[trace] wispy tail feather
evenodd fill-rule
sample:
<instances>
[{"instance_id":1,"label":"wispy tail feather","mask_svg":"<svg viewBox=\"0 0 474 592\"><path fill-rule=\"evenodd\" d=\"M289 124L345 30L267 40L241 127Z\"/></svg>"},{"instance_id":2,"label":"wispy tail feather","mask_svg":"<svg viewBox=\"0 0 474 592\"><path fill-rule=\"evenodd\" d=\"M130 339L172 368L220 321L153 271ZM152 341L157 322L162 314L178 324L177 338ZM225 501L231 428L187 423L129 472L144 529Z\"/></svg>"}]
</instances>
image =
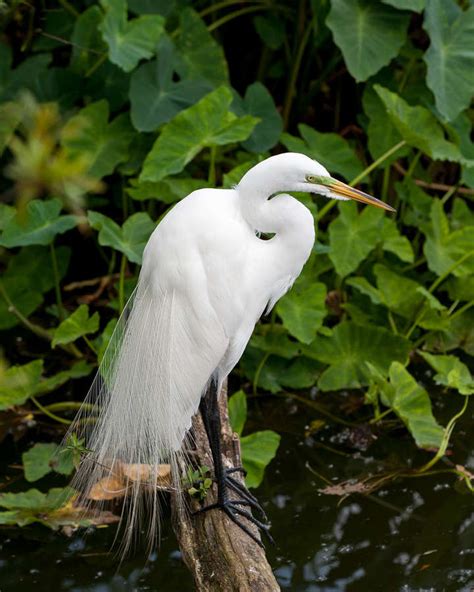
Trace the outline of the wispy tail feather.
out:
<instances>
[{"instance_id":1,"label":"wispy tail feather","mask_svg":"<svg viewBox=\"0 0 474 592\"><path fill-rule=\"evenodd\" d=\"M82 492L87 509L102 506L101 502L88 499L88 494L98 482L109 482L113 477L123 482L127 494L122 513L123 537L121 543L122 552L126 553L132 542L145 510L149 521L149 541L154 542L159 534L159 518L160 512L157 482L161 465L165 463L171 466L172 487L181 488L179 466L183 453L183 441L191 426L192 416L197 412L201 395L225 350L227 343L221 327L217 324L212 328L196 315L196 311L185 295L176 290L165 292L154 290L151 284L140 281L121 316L87 397L68 433L84 439L84 445L87 450L71 485ZM133 474L122 469L131 465L146 466L146 470ZM91 404L96 411L95 418L91 417Z\"/></svg>"}]
</instances>

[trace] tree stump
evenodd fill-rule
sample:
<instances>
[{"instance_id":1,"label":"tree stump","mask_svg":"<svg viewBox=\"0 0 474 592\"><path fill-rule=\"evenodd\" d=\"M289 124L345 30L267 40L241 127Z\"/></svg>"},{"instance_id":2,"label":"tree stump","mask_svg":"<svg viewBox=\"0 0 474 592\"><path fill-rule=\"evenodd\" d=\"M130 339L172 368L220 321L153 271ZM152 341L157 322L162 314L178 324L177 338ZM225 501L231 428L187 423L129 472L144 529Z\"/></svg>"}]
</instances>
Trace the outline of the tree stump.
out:
<instances>
[{"instance_id":1,"label":"tree stump","mask_svg":"<svg viewBox=\"0 0 474 592\"><path fill-rule=\"evenodd\" d=\"M235 524L221 510L214 510L194 516L190 513L201 507L198 501L189 498L188 509L177 496L188 494L171 493L171 504L173 528L177 538L185 564L193 575L197 592L272 592L280 590L266 557L264 550ZM241 466L240 442L238 435L232 432L229 421L227 406L226 385L219 394L219 405L222 427L222 445L224 462L228 467ZM212 458L206 432L199 412L193 419L194 450L193 454L197 465L213 467ZM205 505L216 502L216 488L214 484L208 492ZM260 538L259 530L247 520L246 525ZM242 479L236 472L235 479Z\"/></svg>"}]
</instances>

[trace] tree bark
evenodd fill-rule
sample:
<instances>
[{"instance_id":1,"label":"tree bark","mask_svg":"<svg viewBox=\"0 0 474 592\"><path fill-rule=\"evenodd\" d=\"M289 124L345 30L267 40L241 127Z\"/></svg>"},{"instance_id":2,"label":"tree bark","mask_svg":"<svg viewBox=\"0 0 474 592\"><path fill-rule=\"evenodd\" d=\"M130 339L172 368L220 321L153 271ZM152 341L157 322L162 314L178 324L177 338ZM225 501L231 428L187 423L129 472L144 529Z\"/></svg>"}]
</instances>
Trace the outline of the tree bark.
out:
<instances>
[{"instance_id":1,"label":"tree bark","mask_svg":"<svg viewBox=\"0 0 474 592\"><path fill-rule=\"evenodd\" d=\"M263 549L235 524L219 509L192 516L192 512L201 508L200 503L185 493L172 493L171 502L173 527L186 565L193 575L197 592L275 592L280 590L266 557ZM232 432L229 421L227 407L226 385L219 394L219 408L221 416L223 458L227 467L241 466L240 442L238 435ZM194 449L192 453L197 466L213 466L208 440L199 412L193 419ZM206 498L205 505L216 502L216 488L214 484ZM243 519L248 527L256 536L260 537L257 528L247 520ZM187 497L186 504L182 504L181 494ZM234 478L241 479L237 472Z\"/></svg>"}]
</instances>

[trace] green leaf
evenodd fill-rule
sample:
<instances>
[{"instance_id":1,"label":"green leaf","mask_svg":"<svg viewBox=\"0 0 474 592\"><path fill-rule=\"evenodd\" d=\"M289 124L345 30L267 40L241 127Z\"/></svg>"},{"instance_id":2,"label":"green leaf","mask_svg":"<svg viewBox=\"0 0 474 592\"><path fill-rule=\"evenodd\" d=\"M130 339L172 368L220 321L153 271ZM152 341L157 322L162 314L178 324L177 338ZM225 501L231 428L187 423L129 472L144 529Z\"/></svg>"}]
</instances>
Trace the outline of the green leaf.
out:
<instances>
[{"instance_id":1,"label":"green leaf","mask_svg":"<svg viewBox=\"0 0 474 592\"><path fill-rule=\"evenodd\" d=\"M398 229L395 221L386 217L383 221L383 227L381 232L383 239L383 249L396 255L400 259L405 262L412 263L414 262L414 253L410 242L407 237L401 235L400 231Z\"/></svg>"},{"instance_id":2,"label":"green leaf","mask_svg":"<svg viewBox=\"0 0 474 592\"><path fill-rule=\"evenodd\" d=\"M252 152L259 153L267 151L274 147L277 143L283 128L283 124L282 119L275 105L273 98L264 85L259 82L255 82L247 87L244 99L234 99L233 109L238 117L247 114L260 119L249 138L242 143L243 147Z\"/></svg>"},{"instance_id":3,"label":"green leaf","mask_svg":"<svg viewBox=\"0 0 474 592\"><path fill-rule=\"evenodd\" d=\"M81 378L89 375L95 367L84 360L79 360L73 364L70 368L61 371L51 376L42 378L41 382L38 383L34 391L29 394L40 395L54 391L71 379Z\"/></svg>"},{"instance_id":4,"label":"green leaf","mask_svg":"<svg viewBox=\"0 0 474 592\"><path fill-rule=\"evenodd\" d=\"M445 139L443 129L434 116L429 110L421 106L411 106L396 94L377 84L374 89L384 104L388 115L391 121L406 142L434 159L445 160L464 163L474 164L462 155L458 147Z\"/></svg>"},{"instance_id":5,"label":"green leaf","mask_svg":"<svg viewBox=\"0 0 474 592\"><path fill-rule=\"evenodd\" d=\"M356 204L352 202L339 204L340 215L329 225L329 239L330 249L329 256L339 276L344 277L356 270L360 264L374 248L381 238L380 234L383 218L383 214L380 210L368 207L363 209L359 214Z\"/></svg>"},{"instance_id":6,"label":"green leaf","mask_svg":"<svg viewBox=\"0 0 474 592\"><path fill-rule=\"evenodd\" d=\"M72 52L71 57L70 68L74 71L80 74L86 74L100 58L102 53L107 52L107 46L103 41L99 30L99 26L102 21L103 14L98 5L93 5L78 16L75 22L73 33L71 37Z\"/></svg>"},{"instance_id":7,"label":"green leaf","mask_svg":"<svg viewBox=\"0 0 474 592\"><path fill-rule=\"evenodd\" d=\"M55 285L55 281L51 258L51 252L50 248L38 246L23 247L16 255L11 257L3 277L13 279L25 278L30 282L30 290L44 293L52 289ZM59 279L63 278L68 268L71 254L71 248L62 246L55 248Z\"/></svg>"},{"instance_id":8,"label":"green leaf","mask_svg":"<svg viewBox=\"0 0 474 592\"><path fill-rule=\"evenodd\" d=\"M127 72L133 70L141 59L149 59L153 54L157 43L164 31L164 19L159 15L144 15L128 21L127 16L127 5L126 0L99 0L105 12L102 24L99 27L103 38L109 48L109 60Z\"/></svg>"},{"instance_id":9,"label":"green leaf","mask_svg":"<svg viewBox=\"0 0 474 592\"><path fill-rule=\"evenodd\" d=\"M37 309L43 302L42 294L52 289L55 283L51 260L51 250L46 247L33 246L22 248L17 255L10 257L7 269L4 273L0 291L0 329L6 329L14 326L19 323L19 319L12 311L9 304L2 295L2 291L6 292L9 299L23 316L27 317ZM65 275L70 260L70 249L66 247L58 247L56 251L59 279Z\"/></svg>"},{"instance_id":10,"label":"green leaf","mask_svg":"<svg viewBox=\"0 0 474 592\"><path fill-rule=\"evenodd\" d=\"M394 7L401 10L411 10L417 12L421 12L425 8L426 0L382 0L383 3Z\"/></svg>"},{"instance_id":11,"label":"green leaf","mask_svg":"<svg viewBox=\"0 0 474 592\"><path fill-rule=\"evenodd\" d=\"M362 98L363 109L365 114L369 119L367 128L368 142L368 147L373 160L377 159L402 140L400 133L387 115L386 109L382 101L372 87L366 84ZM409 153L410 149L408 146L403 146L383 162L380 166L384 167L389 166L392 162Z\"/></svg>"},{"instance_id":12,"label":"green leaf","mask_svg":"<svg viewBox=\"0 0 474 592\"><path fill-rule=\"evenodd\" d=\"M102 360L106 350L112 338L112 336L117 324L117 319L111 319L107 324L104 330L93 342L94 347L97 352L97 359L99 365Z\"/></svg>"},{"instance_id":13,"label":"green leaf","mask_svg":"<svg viewBox=\"0 0 474 592\"><path fill-rule=\"evenodd\" d=\"M369 380L369 372L365 362L369 362L381 372L386 375L392 361L396 360L403 363L407 361L411 345L408 340L385 329L369 325L361 326L351 322L343 322L335 327L330 337L320 336L309 346L304 347L303 353L307 356L330 365L322 374L317 385L324 391L337 390L345 388L359 388L368 384Z\"/></svg>"},{"instance_id":14,"label":"green leaf","mask_svg":"<svg viewBox=\"0 0 474 592\"><path fill-rule=\"evenodd\" d=\"M278 325L270 326L261 327L265 332L262 334L258 332L254 333L250 341L251 346L261 350L269 354L273 354L283 358L290 359L296 356L300 351L298 344L289 338L288 332L286 331L284 327Z\"/></svg>"},{"instance_id":15,"label":"green leaf","mask_svg":"<svg viewBox=\"0 0 474 592\"><path fill-rule=\"evenodd\" d=\"M469 395L474 394L474 379L467 366L463 363L454 355L434 355L424 352L419 353L437 373L434 377L435 383L455 389L462 395Z\"/></svg>"},{"instance_id":16,"label":"green leaf","mask_svg":"<svg viewBox=\"0 0 474 592\"><path fill-rule=\"evenodd\" d=\"M38 200L30 200L26 206L26 211L20 214L19 212L13 217L8 219L4 226L3 232L0 238L0 245L9 248L30 245L48 245L53 242L56 235L61 234L76 226L78 222L78 217L71 215L60 215L62 205L60 200L56 199L46 201Z\"/></svg>"},{"instance_id":17,"label":"green leaf","mask_svg":"<svg viewBox=\"0 0 474 592\"><path fill-rule=\"evenodd\" d=\"M196 78L208 81L215 87L228 83L228 70L227 63L222 46L218 44L214 38L209 32L205 23L192 8L188 7L180 10L180 21L179 32L176 43L179 59L176 66L177 71L181 78L188 79Z\"/></svg>"},{"instance_id":18,"label":"green leaf","mask_svg":"<svg viewBox=\"0 0 474 592\"><path fill-rule=\"evenodd\" d=\"M72 488L67 487L65 488L52 488L46 495L34 488L24 492L14 493L5 493L0 495L0 507L6 507L8 512L0 512L0 524L16 524L19 526L24 526L34 522L38 522L53 529L56 529L65 524L70 524L77 525L81 523L77 518L73 521L74 516L71 511L70 515L61 516L61 508L65 506L76 493Z\"/></svg>"},{"instance_id":19,"label":"green leaf","mask_svg":"<svg viewBox=\"0 0 474 592\"><path fill-rule=\"evenodd\" d=\"M455 119L461 112L470 105L474 91L474 49L472 41L474 37L474 5L464 11L452 0L428 0L425 12L424 27L430 36L430 45L424 56L427 67L426 83L435 95L436 107L444 118L450 121Z\"/></svg>"},{"instance_id":20,"label":"green leaf","mask_svg":"<svg viewBox=\"0 0 474 592\"><path fill-rule=\"evenodd\" d=\"M0 374L0 410L8 409L14 406L23 404L36 389L41 377L43 366L43 360L36 360L21 366L13 366Z\"/></svg>"},{"instance_id":21,"label":"green leaf","mask_svg":"<svg viewBox=\"0 0 474 592\"><path fill-rule=\"evenodd\" d=\"M128 218L122 227L106 216L98 212L90 211L88 213L89 222L94 229L99 230L99 243L103 246L109 246L123 253L132 262L141 264L143 251L148 240L155 227L155 225L147 213L141 212L134 214Z\"/></svg>"},{"instance_id":22,"label":"green leaf","mask_svg":"<svg viewBox=\"0 0 474 592\"><path fill-rule=\"evenodd\" d=\"M132 74L130 87L131 117L134 127L140 131L154 131L161 125L167 122L183 109L195 103L212 89L210 83L201 79L186 79L176 82L172 79L175 68L175 54L173 46L169 38L164 37L158 47L158 58L142 65Z\"/></svg>"},{"instance_id":23,"label":"green leaf","mask_svg":"<svg viewBox=\"0 0 474 592\"><path fill-rule=\"evenodd\" d=\"M203 98L196 104L181 112L171 121L163 127L161 134L154 144L145 161L139 181L147 181L156 182L169 175L180 172L203 148L208 147L222 145L245 140L250 135L258 120L249 115L238 118L229 110L232 99L232 92L225 87L220 87Z\"/></svg>"},{"instance_id":24,"label":"green leaf","mask_svg":"<svg viewBox=\"0 0 474 592\"><path fill-rule=\"evenodd\" d=\"M240 436L242 434L243 428L247 418L247 398L244 391L240 390L231 396L228 401L228 405L229 419L232 430Z\"/></svg>"},{"instance_id":25,"label":"green leaf","mask_svg":"<svg viewBox=\"0 0 474 592\"><path fill-rule=\"evenodd\" d=\"M331 30L336 44L342 51L347 68L351 74L358 82L366 80L390 62L398 53L405 40L410 15L398 11L389 6L368 0L332 0L331 7L326 23Z\"/></svg>"},{"instance_id":26,"label":"green leaf","mask_svg":"<svg viewBox=\"0 0 474 592\"><path fill-rule=\"evenodd\" d=\"M53 349L57 345L70 343L81 337L97 331L99 327L99 314L96 312L89 318L89 306L82 304L66 319L54 330L52 345Z\"/></svg>"},{"instance_id":27,"label":"green leaf","mask_svg":"<svg viewBox=\"0 0 474 592\"><path fill-rule=\"evenodd\" d=\"M126 189L127 193L134 199L140 201L151 199L157 200L167 204L175 203L185 197L192 192L208 186L207 180L188 178L169 177L157 182L150 182L146 181L142 182L136 179L130 179L130 186Z\"/></svg>"},{"instance_id":28,"label":"green leaf","mask_svg":"<svg viewBox=\"0 0 474 592\"><path fill-rule=\"evenodd\" d=\"M319 282L310 283L305 285L297 281L291 291L286 294L278 303L276 307L276 311L281 318L286 329L301 342L308 344L312 342L322 325L327 312L325 304L326 294L326 286Z\"/></svg>"},{"instance_id":29,"label":"green leaf","mask_svg":"<svg viewBox=\"0 0 474 592\"><path fill-rule=\"evenodd\" d=\"M71 455L66 454L58 454L58 445L53 443L37 443L22 455L25 479L30 482L36 481L53 471L65 475L71 474L74 468Z\"/></svg>"},{"instance_id":30,"label":"green leaf","mask_svg":"<svg viewBox=\"0 0 474 592\"><path fill-rule=\"evenodd\" d=\"M443 275L451 270L453 275L460 277L468 276L474 274L474 246L473 242L474 226L465 226L458 230L451 232L448 219L444 211L440 200L434 200L431 209L431 223L423 227L426 237L423 250L428 262L428 267L439 276ZM465 260L458 265L455 263Z\"/></svg>"},{"instance_id":31,"label":"green leaf","mask_svg":"<svg viewBox=\"0 0 474 592\"><path fill-rule=\"evenodd\" d=\"M263 16L258 16L253 19L253 23L258 34L267 47L274 50L278 49L284 42L286 34L284 21L274 14L270 12Z\"/></svg>"},{"instance_id":32,"label":"green leaf","mask_svg":"<svg viewBox=\"0 0 474 592\"><path fill-rule=\"evenodd\" d=\"M128 158L128 148L134 133L127 114L123 113L109 123L109 107L107 101L103 100L90 104L69 120L63 129L63 144L72 158L81 159L87 161L89 174L95 177L101 178L112 173L117 165Z\"/></svg>"},{"instance_id":33,"label":"green leaf","mask_svg":"<svg viewBox=\"0 0 474 592\"><path fill-rule=\"evenodd\" d=\"M268 430L256 432L241 438L242 463L247 473L245 480L248 488L258 487L263 479L265 469L275 456L280 442L280 436L276 433Z\"/></svg>"},{"instance_id":34,"label":"green leaf","mask_svg":"<svg viewBox=\"0 0 474 592\"><path fill-rule=\"evenodd\" d=\"M4 277L0 282L0 329L8 329L18 324L19 320L17 316L13 311L10 303L26 318L35 311L43 302L43 297L39 292L32 288L31 279L26 276L15 276L13 277ZM9 301L5 300L6 295Z\"/></svg>"},{"instance_id":35,"label":"green leaf","mask_svg":"<svg viewBox=\"0 0 474 592\"><path fill-rule=\"evenodd\" d=\"M390 383L382 386L382 398L384 403L392 408L405 424L419 447L424 448L439 447L443 438L444 430L436 421L433 415L429 395L416 381L400 362L395 361L391 364L389 373Z\"/></svg>"},{"instance_id":36,"label":"green leaf","mask_svg":"<svg viewBox=\"0 0 474 592\"><path fill-rule=\"evenodd\" d=\"M281 141L286 148L293 152L299 152L319 161L330 171L341 175L348 181L352 180L362 172L363 167L361 162L347 141L336 133L325 133L319 132L304 124L299 124L298 129L303 139L298 138L286 133L282 134Z\"/></svg>"}]
</instances>

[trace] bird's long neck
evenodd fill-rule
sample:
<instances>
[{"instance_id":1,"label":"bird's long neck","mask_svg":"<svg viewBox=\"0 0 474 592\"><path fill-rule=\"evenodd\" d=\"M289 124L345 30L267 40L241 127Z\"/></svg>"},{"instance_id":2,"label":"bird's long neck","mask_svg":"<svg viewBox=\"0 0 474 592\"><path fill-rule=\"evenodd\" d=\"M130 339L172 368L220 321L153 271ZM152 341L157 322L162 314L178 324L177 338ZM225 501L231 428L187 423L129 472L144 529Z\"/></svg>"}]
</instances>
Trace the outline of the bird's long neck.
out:
<instances>
[{"instance_id":1,"label":"bird's long neck","mask_svg":"<svg viewBox=\"0 0 474 592\"><path fill-rule=\"evenodd\" d=\"M269 191L268 186L260 185L244 178L236 189L238 191L241 210L244 218L251 227L256 231L268 233L277 233L280 229L280 223L279 216L269 198L273 194Z\"/></svg>"}]
</instances>

